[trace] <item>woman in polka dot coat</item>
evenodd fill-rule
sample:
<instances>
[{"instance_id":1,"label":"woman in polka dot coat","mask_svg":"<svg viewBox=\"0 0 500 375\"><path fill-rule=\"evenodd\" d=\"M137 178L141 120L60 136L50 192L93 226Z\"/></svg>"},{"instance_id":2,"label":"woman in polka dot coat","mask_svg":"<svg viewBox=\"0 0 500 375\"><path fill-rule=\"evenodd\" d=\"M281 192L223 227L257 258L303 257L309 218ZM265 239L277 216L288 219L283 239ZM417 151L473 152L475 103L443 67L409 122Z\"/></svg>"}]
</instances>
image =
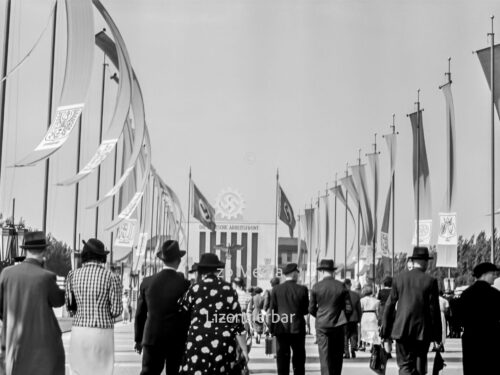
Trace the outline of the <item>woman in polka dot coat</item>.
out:
<instances>
[{"instance_id":1,"label":"woman in polka dot coat","mask_svg":"<svg viewBox=\"0 0 500 375\"><path fill-rule=\"evenodd\" d=\"M217 270L224 267L215 254L203 254L198 265L198 271L201 276L201 280L190 287L186 293L181 303L182 308L190 314L191 321L188 333L185 352L179 374L190 375L232 374L236 361L236 354L239 350L247 362L248 356L245 338L245 331L242 320L242 316L237 294L230 284L217 277Z\"/></svg>"}]
</instances>

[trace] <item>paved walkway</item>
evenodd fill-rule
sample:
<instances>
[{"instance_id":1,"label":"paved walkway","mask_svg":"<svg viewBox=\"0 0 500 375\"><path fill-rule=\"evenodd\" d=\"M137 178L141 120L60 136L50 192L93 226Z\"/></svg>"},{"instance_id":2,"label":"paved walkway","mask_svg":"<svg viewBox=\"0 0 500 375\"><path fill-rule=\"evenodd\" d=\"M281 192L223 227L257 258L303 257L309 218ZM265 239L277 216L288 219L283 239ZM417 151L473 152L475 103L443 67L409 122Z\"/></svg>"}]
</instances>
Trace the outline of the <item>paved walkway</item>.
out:
<instances>
[{"instance_id":1,"label":"paved walkway","mask_svg":"<svg viewBox=\"0 0 500 375\"><path fill-rule=\"evenodd\" d=\"M127 324L117 323L115 330L115 375L139 375L141 366L141 357L133 351L133 324ZM263 342L259 345L254 344L250 354L251 360L249 366L252 374L269 375L276 374L276 365L274 359L265 355L264 352ZM442 354L448 364L445 370L446 375L462 375L461 352L460 340L454 339L449 339L446 345L446 352ZM343 375L373 375L374 373L369 368L369 353L363 353L359 352L358 358L349 360L344 360L344 366ZM320 375L318 352L312 336L308 336L306 345L307 355L306 374L316 375ZM394 359L390 360L387 375L397 375L397 367ZM67 352L71 333L67 332L63 336L64 345ZM432 373L432 361L435 354L429 353L429 373Z\"/></svg>"}]
</instances>

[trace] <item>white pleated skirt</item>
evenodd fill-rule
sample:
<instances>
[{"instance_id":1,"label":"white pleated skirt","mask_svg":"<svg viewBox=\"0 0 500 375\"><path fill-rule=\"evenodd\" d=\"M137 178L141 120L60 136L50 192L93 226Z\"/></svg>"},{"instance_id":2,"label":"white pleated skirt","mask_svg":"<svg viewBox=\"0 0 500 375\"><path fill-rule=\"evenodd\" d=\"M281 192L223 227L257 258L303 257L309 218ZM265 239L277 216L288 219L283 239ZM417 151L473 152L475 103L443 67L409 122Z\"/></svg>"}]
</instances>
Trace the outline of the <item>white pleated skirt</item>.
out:
<instances>
[{"instance_id":1,"label":"white pleated skirt","mask_svg":"<svg viewBox=\"0 0 500 375\"><path fill-rule=\"evenodd\" d=\"M69 356L70 371L72 375L112 375L114 366L114 328L106 329L82 327L77 327L73 326L71 333Z\"/></svg>"}]
</instances>

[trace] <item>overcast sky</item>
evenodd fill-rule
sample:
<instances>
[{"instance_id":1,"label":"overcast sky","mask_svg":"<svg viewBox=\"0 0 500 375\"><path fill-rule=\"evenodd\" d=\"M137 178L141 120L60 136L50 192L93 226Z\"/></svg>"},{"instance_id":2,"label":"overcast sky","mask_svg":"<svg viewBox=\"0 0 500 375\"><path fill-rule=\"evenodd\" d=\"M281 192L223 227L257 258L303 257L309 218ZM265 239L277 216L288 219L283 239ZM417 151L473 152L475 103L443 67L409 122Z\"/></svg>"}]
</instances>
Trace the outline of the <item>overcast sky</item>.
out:
<instances>
[{"instance_id":1,"label":"overcast sky","mask_svg":"<svg viewBox=\"0 0 500 375\"><path fill-rule=\"evenodd\" d=\"M407 114L413 111L419 87L431 178L434 219L437 224L445 193L446 142L444 97L438 86L444 83L448 57L452 58L451 66L456 115L457 147L457 207L459 233L468 236L489 228L490 164L489 89L477 58L472 51L489 46L490 14L497 14L496 29L500 33L500 3L496 1L428 1L380 0L356 1L274 0L106 0L102 1L121 30L145 98L146 116L152 139L153 164L187 207L188 170L191 165L194 181L211 201L227 186L238 190L246 199L245 221L274 222L276 167L280 170L281 183L297 213L334 182L335 173L344 174L346 163L357 163L358 148L370 152L377 132L381 154L381 208L389 183L389 163L386 145L379 135L388 133L394 112L399 133L396 176L397 249L409 249L414 217L411 172L411 128ZM3 168L36 147L46 128L50 37L48 32L29 60L9 81ZM43 163L33 168L2 170L1 207L4 213L11 211L11 198L16 197L16 217L23 216L29 226L40 227L43 186ZM76 130L66 145L51 160L51 184L48 231L71 243L74 188L52 185L74 174ZM51 0L22 0L14 2L10 65L23 56L48 22ZM97 147L102 52L96 50L94 76L84 117L82 164L87 162ZM81 224L79 230L85 238L93 235L93 212L83 209L95 199L95 175L81 183ZM56 72L56 99L64 69L64 19L59 24ZM112 84L106 94L105 125L113 111L114 96ZM110 162L106 162L103 192L111 187ZM96 12L96 33L104 26ZM4 1L0 1L1 26L3 31ZM106 205L103 215L110 215ZM99 233L106 240L109 234Z\"/></svg>"}]
</instances>

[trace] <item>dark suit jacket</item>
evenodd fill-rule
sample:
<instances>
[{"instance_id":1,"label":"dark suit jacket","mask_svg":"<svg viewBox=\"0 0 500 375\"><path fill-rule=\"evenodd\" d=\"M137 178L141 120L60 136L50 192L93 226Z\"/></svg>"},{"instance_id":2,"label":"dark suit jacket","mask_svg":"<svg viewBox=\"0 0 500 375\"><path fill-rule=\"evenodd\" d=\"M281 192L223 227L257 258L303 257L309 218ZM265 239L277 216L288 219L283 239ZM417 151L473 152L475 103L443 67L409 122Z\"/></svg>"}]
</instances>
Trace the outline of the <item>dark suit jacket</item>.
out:
<instances>
[{"instance_id":1,"label":"dark suit jacket","mask_svg":"<svg viewBox=\"0 0 500 375\"><path fill-rule=\"evenodd\" d=\"M23 263L4 269L0 275L0 318L3 322L1 339L5 352L5 361L7 373L14 375L38 374L43 375L65 375L65 355L61 335L61 331L53 310L54 307L61 307L64 303L64 290L59 289L56 283L56 275L42 267L41 263L32 259L26 259Z\"/></svg>"},{"instance_id":2,"label":"dark suit jacket","mask_svg":"<svg viewBox=\"0 0 500 375\"><path fill-rule=\"evenodd\" d=\"M352 308L350 300L349 292L342 282L336 280L332 277L326 277L321 281L314 285L311 291L311 297L309 305L309 313L316 318L316 330L326 332L330 331L334 328L347 323L346 316L350 316L352 312ZM344 314L341 319L342 311Z\"/></svg>"},{"instance_id":3,"label":"dark suit jacket","mask_svg":"<svg viewBox=\"0 0 500 375\"><path fill-rule=\"evenodd\" d=\"M147 345L160 345L168 340L178 340L184 343L187 333L189 317L184 313L180 311L180 306L178 302L188 289L190 284L184 277L173 270L164 270L152 276L145 278L141 284L137 305L135 320L135 341Z\"/></svg>"},{"instance_id":4,"label":"dark suit jacket","mask_svg":"<svg viewBox=\"0 0 500 375\"><path fill-rule=\"evenodd\" d=\"M419 268L414 268L413 270L405 272L396 277L389 297L386 303L381 330L381 337L384 339L392 338L398 340L403 340L407 339L427 342L434 341L440 342L442 334L439 301L439 293L437 280Z\"/></svg>"},{"instance_id":5,"label":"dark suit jacket","mask_svg":"<svg viewBox=\"0 0 500 375\"><path fill-rule=\"evenodd\" d=\"M288 280L282 284L275 286L271 293L271 302L270 306L271 320L274 316L274 321L271 321L270 328L271 333L275 335L290 333L291 334L306 334L306 326L304 317L308 312L308 306L309 300L307 287L298 284L294 281Z\"/></svg>"},{"instance_id":6,"label":"dark suit jacket","mask_svg":"<svg viewBox=\"0 0 500 375\"><path fill-rule=\"evenodd\" d=\"M352 306L352 313L349 317L349 322L354 323L359 323L361 319L362 313L360 301L361 297L360 296L357 292L349 290L350 301Z\"/></svg>"}]
</instances>

